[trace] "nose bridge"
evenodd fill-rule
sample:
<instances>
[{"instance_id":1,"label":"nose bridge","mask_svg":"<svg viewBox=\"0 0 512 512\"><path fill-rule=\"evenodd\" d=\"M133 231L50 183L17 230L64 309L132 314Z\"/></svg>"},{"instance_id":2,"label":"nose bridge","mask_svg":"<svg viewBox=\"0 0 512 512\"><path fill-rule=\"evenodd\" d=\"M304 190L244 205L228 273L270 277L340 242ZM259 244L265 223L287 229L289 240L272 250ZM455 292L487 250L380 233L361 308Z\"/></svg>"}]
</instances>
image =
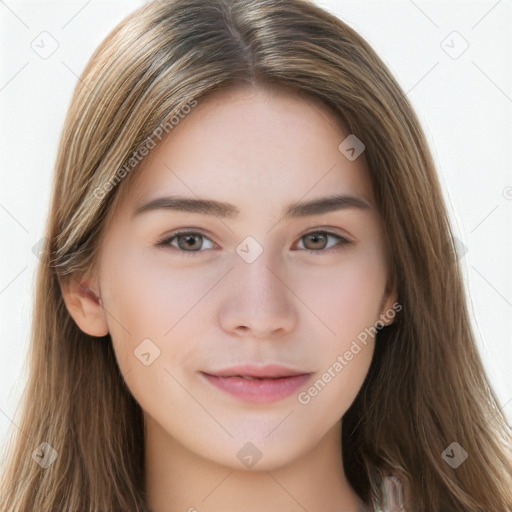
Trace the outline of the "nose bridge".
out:
<instances>
[{"instance_id":1,"label":"nose bridge","mask_svg":"<svg viewBox=\"0 0 512 512\"><path fill-rule=\"evenodd\" d=\"M274 250L266 242L270 239L266 237L264 242L259 242L254 236L248 236L237 246L236 251L239 258L235 264L235 274L234 278L239 282L246 293L241 295L249 296L252 300L262 301L267 303L276 298L276 296L286 295L286 288L283 282L283 278L277 278L282 267L279 263Z\"/></svg>"},{"instance_id":2,"label":"nose bridge","mask_svg":"<svg viewBox=\"0 0 512 512\"><path fill-rule=\"evenodd\" d=\"M224 329L232 331L239 329L245 331L249 330L248 336L264 337L278 331L290 331L296 319L296 313L291 300L293 295L287 286L283 268L279 263L276 251L266 248L252 237L247 237L236 247L237 257L229 277L229 291L221 308L220 314Z\"/></svg>"}]
</instances>

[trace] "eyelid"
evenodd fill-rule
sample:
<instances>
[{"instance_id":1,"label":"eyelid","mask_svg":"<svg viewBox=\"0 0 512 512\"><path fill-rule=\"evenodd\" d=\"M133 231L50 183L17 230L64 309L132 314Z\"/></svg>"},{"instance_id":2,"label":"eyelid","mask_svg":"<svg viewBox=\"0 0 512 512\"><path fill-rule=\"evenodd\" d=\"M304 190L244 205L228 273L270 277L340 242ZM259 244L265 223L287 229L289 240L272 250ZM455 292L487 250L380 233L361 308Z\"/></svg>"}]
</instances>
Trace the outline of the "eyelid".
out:
<instances>
[{"instance_id":1,"label":"eyelid","mask_svg":"<svg viewBox=\"0 0 512 512\"><path fill-rule=\"evenodd\" d=\"M349 235L344 233L343 234L335 232L340 228L330 227L315 227L310 229L298 238L301 238L310 234L319 233L323 233L337 237L343 240L347 243L353 243L354 240Z\"/></svg>"}]
</instances>

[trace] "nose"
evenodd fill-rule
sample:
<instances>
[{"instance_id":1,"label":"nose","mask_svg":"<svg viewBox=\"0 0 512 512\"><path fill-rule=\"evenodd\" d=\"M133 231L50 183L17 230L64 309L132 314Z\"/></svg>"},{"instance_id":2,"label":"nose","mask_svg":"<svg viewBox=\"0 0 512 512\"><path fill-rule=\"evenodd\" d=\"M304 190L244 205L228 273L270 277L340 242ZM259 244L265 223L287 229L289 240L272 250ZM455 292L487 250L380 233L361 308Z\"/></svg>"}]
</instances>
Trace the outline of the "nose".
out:
<instances>
[{"instance_id":1,"label":"nose","mask_svg":"<svg viewBox=\"0 0 512 512\"><path fill-rule=\"evenodd\" d=\"M270 251L264 251L253 263L248 263L242 259L237 260L233 269L229 274L223 287L223 292L219 314L221 326L226 332L244 337L263 339L271 339L280 338L293 331L298 321L297 299L293 292L285 271L277 265L275 259L270 258Z\"/></svg>"}]
</instances>

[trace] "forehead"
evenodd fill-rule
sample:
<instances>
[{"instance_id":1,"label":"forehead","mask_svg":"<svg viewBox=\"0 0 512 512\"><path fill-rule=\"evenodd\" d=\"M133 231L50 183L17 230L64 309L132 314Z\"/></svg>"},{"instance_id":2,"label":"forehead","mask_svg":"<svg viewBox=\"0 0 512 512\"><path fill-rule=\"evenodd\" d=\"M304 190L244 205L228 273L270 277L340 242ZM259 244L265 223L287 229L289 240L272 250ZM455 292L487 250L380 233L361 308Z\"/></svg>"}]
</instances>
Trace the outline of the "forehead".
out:
<instances>
[{"instance_id":1,"label":"forehead","mask_svg":"<svg viewBox=\"0 0 512 512\"><path fill-rule=\"evenodd\" d=\"M313 197L327 193L346 193L357 194L372 202L372 195L363 156L351 162L339 151L338 146L349 134L329 108L318 99L304 96L283 88L270 91L260 88L238 87L217 92L199 101L197 105L139 165L125 185L127 189L124 194L131 205L160 192L178 193L182 195L206 197L249 205L252 198L256 202L264 200L267 206L274 203L289 203L308 193Z\"/></svg>"}]
</instances>

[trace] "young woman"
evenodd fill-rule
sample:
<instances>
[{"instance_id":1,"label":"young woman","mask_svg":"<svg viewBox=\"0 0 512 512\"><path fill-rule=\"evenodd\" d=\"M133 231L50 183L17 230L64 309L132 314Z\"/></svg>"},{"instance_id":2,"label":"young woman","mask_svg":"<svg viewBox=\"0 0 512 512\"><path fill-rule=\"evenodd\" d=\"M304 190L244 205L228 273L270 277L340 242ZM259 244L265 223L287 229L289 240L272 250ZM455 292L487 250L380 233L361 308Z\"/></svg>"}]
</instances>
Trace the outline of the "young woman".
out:
<instances>
[{"instance_id":1,"label":"young woman","mask_svg":"<svg viewBox=\"0 0 512 512\"><path fill-rule=\"evenodd\" d=\"M511 438L506 419L485 374L471 328L457 256L436 171L420 125L402 90L370 46L342 21L305 0L168 0L147 3L119 24L94 53L79 80L68 113L57 158L45 248L38 271L30 353L30 371L15 434L2 475L0 503L1 511L267 511L503 512L512 510Z\"/></svg>"}]
</instances>

